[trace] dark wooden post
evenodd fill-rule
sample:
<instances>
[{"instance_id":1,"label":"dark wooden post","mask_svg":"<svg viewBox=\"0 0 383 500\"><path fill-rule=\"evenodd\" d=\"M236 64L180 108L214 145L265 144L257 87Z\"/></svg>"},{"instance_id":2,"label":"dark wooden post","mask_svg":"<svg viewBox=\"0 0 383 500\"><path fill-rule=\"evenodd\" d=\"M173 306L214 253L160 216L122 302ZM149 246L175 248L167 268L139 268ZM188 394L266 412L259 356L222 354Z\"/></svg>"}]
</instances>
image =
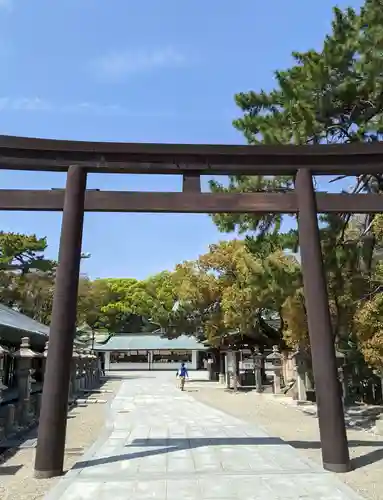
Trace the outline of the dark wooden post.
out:
<instances>
[{"instance_id":1,"label":"dark wooden post","mask_svg":"<svg viewBox=\"0 0 383 500\"><path fill-rule=\"evenodd\" d=\"M317 403L323 465L325 469L334 472L346 472L351 469L340 386L337 375L337 367L335 347L328 302L327 288L322 256L319 230L318 226L316 201L311 172L305 168L301 168L297 174L295 184L299 211L298 220L299 237L306 308L307 312Z\"/></svg>"},{"instance_id":2,"label":"dark wooden post","mask_svg":"<svg viewBox=\"0 0 383 500\"><path fill-rule=\"evenodd\" d=\"M68 171L63 212L58 266L55 285L55 289L49 340L49 348L46 365L45 381L43 389L35 464L35 478L47 478L61 475L63 471L70 374L72 361L73 341L75 332L78 284L80 267L86 181L86 172L83 168L76 166L71 166Z\"/></svg>"}]
</instances>

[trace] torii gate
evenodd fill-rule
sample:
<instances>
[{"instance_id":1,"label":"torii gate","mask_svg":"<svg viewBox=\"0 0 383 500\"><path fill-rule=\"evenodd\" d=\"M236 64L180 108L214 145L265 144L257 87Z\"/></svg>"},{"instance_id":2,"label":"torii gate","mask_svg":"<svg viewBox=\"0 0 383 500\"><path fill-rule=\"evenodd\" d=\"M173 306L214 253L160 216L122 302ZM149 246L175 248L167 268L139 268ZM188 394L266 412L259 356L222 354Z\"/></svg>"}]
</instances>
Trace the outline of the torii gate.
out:
<instances>
[{"instance_id":1,"label":"torii gate","mask_svg":"<svg viewBox=\"0 0 383 500\"><path fill-rule=\"evenodd\" d=\"M377 213L383 211L383 194L340 194L314 193L312 175L356 175L381 173L383 162L383 144L376 143L366 144L295 146L248 146L81 142L0 136L0 169L67 172L66 190L0 190L0 210L63 211L59 257L55 289L45 381L43 391L35 465L35 477L45 478L61 475L63 470L70 368L76 319L76 308L82 237L84 211L103 212L256 213L297 213L305 296L318 408L323 467L334 472L345 472L351 469L341 396L337 375L336 358L316 213ZM175 193L86 191L87 172L133 174L178 174L183 176L183 191ZM200 175L295 175L295 190L287 193L201 193Z\"/></svg>"}]
</instances>

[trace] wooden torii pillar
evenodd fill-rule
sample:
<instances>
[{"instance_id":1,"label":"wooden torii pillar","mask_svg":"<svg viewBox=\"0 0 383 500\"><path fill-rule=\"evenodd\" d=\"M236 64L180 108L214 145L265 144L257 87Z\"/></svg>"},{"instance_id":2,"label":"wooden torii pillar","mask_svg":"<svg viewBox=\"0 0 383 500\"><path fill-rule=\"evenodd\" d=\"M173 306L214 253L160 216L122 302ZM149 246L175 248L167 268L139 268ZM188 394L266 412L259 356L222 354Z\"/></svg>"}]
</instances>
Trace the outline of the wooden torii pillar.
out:
<instances>
[{"instance_id":1,"label":"wooden torii pillar","mask_svg":"<svg viewBox=\"0 0 383 500\"><path fill-rule=\"evenodd\" d=\"M87 174L84 168L76 166L72 166L68 168L61 232L60 245L49 340L49 350L47 358L42 397L35 462L35 478L49 478L63 474L63 468L65 445L69 387L74 337L76 329L77 296L80 267L84 212L84 205Z\"/></svg>"},{"instance_id":2,"label":"wooden torii pillar","mask_svg":"<svg viewBox=\"0 0 383 500\"><path fill-rule=\"evenodd\" d=\"M321 249L320 235L318 226L316 201L311 171L306 168L301 168L296 175L295 185L298 204L298 226L306 309L307 313L317 404L322 453L323 467L330 471L340 473L350 471L350 462L342 402L341 387L338 380L335 346L328 301L328 297L326 280Z\"/></svg>"}]
</instances>

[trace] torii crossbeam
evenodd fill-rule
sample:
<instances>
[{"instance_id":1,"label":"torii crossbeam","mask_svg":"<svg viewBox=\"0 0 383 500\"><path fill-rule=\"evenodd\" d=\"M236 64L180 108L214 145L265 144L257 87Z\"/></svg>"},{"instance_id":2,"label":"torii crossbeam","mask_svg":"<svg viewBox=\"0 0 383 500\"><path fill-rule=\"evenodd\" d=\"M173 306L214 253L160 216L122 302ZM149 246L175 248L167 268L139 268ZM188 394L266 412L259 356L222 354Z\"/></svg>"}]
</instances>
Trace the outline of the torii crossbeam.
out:
<instances>
[{"instance_id":1,"label":"torii crossbeam","mask_svg":"<svg viewBox=\"0 0 383 500\"><path fill-rule=\"evenodd\" d=\"M383 194L340 194L314 193L312 175L350 175L381 174L383 170L383 144L376 143L366 144L300 146L246 146L212 145L150 144L66 141L0 136L0 169L67 172L66 190L0 190L0 210L63 211L60 246L45 379L42 401L35 466L35 476L46 478L62 474L65 443L68 392L75 326L84 211L99 212L266 213L297 213L305 296L317 399L323 463L325 469L335 472L350 471L350 463L340 385L338 381L336 359L316 213L326 212L345 213L377 213L383 211ZM85 190L88 172L132 174L178 174L183 176L183 192L160 193ZM295 190L289 192L231 193L201 193L201 175L290 175L295 177Z\"/></svg>"}]
</instances>

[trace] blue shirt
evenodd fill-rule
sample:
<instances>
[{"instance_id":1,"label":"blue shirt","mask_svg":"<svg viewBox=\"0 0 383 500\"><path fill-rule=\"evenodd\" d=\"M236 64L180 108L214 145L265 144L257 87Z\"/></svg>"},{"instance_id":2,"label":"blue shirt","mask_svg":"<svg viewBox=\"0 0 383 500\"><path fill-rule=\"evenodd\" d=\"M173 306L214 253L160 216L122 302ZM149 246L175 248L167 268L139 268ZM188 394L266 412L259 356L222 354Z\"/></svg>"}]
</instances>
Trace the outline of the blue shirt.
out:
<instances>
[{"instance_id":1,"label":"blue shirt","mask_svg":"<svg viewBox=\"0 0 383 500\"><path fill-rule=\"evenodd\" d=\"M184 377L188 376L188 372L186 366L181 366L179 370L179 375L180 377Z\"/></svg>"}]
</instances>

